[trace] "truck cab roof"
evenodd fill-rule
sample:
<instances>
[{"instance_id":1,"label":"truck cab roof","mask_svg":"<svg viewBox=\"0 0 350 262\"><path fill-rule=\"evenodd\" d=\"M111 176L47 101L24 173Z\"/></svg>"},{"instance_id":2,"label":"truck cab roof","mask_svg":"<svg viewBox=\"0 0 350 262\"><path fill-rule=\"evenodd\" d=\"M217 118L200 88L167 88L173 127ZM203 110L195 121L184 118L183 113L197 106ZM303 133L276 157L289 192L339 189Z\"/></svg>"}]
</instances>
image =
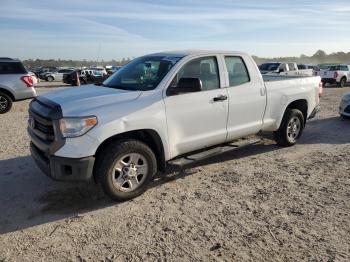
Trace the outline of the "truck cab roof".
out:
<instances>
[{"instance_id":1,"label":"truck cab roof","mask_svg":"<svg viewBox=\"0 0 350 262\"><path fill-rule=\"evenodd\" d=\"M183 57L193 55L209 55L226 54L243 55L247 55L246 53L235 51L215 50L172 50L174 51L170 51L155 53L149 55L172 56Z\"/></svg>"}]
</instances>

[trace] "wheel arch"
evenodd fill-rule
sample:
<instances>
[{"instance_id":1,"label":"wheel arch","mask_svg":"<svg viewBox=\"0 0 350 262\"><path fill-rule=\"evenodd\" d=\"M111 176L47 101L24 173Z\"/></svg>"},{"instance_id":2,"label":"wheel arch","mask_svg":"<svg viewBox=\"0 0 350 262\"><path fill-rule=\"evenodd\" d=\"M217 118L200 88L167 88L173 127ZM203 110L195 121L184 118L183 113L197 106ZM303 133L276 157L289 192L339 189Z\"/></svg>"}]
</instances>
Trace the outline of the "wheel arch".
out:
<instances>
[{"instance_id":1,"label":"wheel arch","mask_svg":"<svg viewBox=\"0 0 350 262\"><path fill-rule=\"evenodd\" d=\"M294 100L294 101L289 103L285 110L283 115L285 114L287 109L297 109L301 111L304 117L304 126L305 124L307 119L308 111L308 101L305 99L297 99L299 100Z\"/></svg>"},{"instance_id":2,"label":"wheel arch","mask_svg":"<svg viewBox=\"0 0 350 262\"><path fill-rule=\"evenodd\" d=\"M16 100L13 94L8 90L1 87L0 88L0 92L2 92L8 95L12 100L13 101L15 101Z\"/></svg>"},{"instance_id":3,"label":"wheel arch","mask_svg":"<svg viewBox=\"0 0 350 262\"><path fill-rule=\"evenodd\" d=\"M340 83L344 78L345 80L345 84L348 80L347 76L343 75L345 76L342 76L340 79Z\"/></svg>"},{"instance_id":4,"label":"wheel arch","mask_svg":"<svg viewBox=\"0 0 350 262\"><path fill-rule=\"evenodd\" d=\"M144 143L150 147L156 156L157 164L159 170L164 171L166 167L165 154L164 149L164 145L160 136L155 130L151 129L141 129L129 131L112 136L106 139L101 143L97 149L95 155L97 161L100 156L100 152L106 147L115 142L119 140L134 139L138 140Z\"/></svg>"}]
</instances>

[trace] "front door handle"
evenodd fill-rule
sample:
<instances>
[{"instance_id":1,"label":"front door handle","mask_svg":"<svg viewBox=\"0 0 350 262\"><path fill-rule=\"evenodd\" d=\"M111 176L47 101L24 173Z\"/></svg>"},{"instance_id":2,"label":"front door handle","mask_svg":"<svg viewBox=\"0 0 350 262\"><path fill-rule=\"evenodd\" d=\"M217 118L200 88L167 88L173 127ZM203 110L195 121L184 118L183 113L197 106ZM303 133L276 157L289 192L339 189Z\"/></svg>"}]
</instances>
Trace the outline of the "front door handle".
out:
<instances>
[{"instance_id":1,"label":"front door handle","mask_svg":"<svg viewBox=\"0 0 350 262\"><path fill-rule=\"evenodd\" d=\"M215 102L227 100L228 97L225 95L220 95L218 96L213 98L214 103Z\"/></svg>"}]
</instances>

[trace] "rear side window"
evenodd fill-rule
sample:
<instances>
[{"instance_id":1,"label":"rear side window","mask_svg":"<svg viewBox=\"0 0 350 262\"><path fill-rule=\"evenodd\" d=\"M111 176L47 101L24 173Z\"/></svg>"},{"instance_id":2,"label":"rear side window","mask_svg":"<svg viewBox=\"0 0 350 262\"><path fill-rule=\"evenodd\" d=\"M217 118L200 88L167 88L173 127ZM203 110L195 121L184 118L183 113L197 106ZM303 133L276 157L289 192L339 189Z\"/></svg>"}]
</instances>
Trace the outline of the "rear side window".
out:
<instances>
[{"instance_id":1,"label":"rear side window","mask_svg":"<svg viewBox=\"0 0 350 262\"><path fill-rule=\"evenodd\" d=\"M289 69L289 71L295 71L296 69L295 64L293 63L288 63Z\"/></svg>"},{"instance_id":2,"label":"rear side window","mask_svg":"<svg viewBox=\"0 0 350 262\"><path fill-rule=\"evenodd\" d=\"M0 74L26 74L27 72L22 63L18 62L0 62Z\"/></svg>"},{"instance_id":3,"label":"rear side window","mask_svg":"<svg viewBox=\"0 0 350 262\"><path fill-rule=\"evenodd\" d=\"M338 66L331 66L329 70L330 71L349 71L349 70L348 66L340 65L336 65Z\"/></svg>"},{"instance_id":4,"label":"rear side window","mask_svg":"<svg viewBox=\"0 0 350 262\"><path fill-rule=\"evenodd\" d=\"M250 82L250 79L248 71L244 62L242 58L241 57L227 56L225 59L226 67L228 72L229 82L229 86L235 86Z\"/></svg>"}]
</instances>

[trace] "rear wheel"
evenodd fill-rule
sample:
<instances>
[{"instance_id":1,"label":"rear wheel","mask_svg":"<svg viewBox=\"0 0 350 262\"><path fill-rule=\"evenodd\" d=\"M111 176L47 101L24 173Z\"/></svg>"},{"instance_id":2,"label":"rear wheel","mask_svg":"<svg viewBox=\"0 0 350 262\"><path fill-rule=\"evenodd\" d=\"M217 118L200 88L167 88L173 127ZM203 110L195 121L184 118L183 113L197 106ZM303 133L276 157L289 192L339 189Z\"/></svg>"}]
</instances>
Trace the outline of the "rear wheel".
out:
<instances>
[{"instance_id":1,"label":"rear wheel","mask_svg":"<svg viewBox=\"0 0 350 262\"><path fill-rule=\"evenodd\" d=\"M6 94L2 92L0 92L0 114L3 114L9 112L12 107L12 101L11 97Z\"/></svg>"},{"instance_id":2,"label":"rear wheel","mask_svg":"<svg viewBox=\"0 0 350 262\"><path fill-rule=\"evenodd\" d=\"M135 140L127 140L125 141L118 141L106 147L103 151L99 153L98 159L96 165L95 174L105 193L112 199L116 201L122 201L134 198L146 191L149 184L157 170L157 165L156 158L152 150L145 143Z\"/></svg>"},{"instance_id":3,"label":"rear wheel","mask_svg":"<svg viewBox=\"0 0 350 262\"><path fill-rule=\"evenodd\" d=\"M346 83L346 78L344 77L342 78L341 79L339 83L338 82L338 87L342 87L341 88L345 87Z\"/></svg>"},{"instance_id":4,"label":"rear wheel","mask_svg":"<svg viewBox=\"0 0 350 262\"><path fill-rule=\"evenodd\" d=\"M282 146L291 146L295 144L301 135L304 127L304 117L301 111L297 109L287 109L285 113L281 124L279 129L278 130L274 132L274 138L277 143L278 144Z\"/></svg>"},{"instance_id":5,"label":"rear wheel","mask_svg":"<svg viewBox=\"0 0 350 262\"><path fill-rule=\"evenodd\" d=\"M47 79L47 81L51 82L55 79L51 76L48 76Z\"/></svg>"}]
</instances>

